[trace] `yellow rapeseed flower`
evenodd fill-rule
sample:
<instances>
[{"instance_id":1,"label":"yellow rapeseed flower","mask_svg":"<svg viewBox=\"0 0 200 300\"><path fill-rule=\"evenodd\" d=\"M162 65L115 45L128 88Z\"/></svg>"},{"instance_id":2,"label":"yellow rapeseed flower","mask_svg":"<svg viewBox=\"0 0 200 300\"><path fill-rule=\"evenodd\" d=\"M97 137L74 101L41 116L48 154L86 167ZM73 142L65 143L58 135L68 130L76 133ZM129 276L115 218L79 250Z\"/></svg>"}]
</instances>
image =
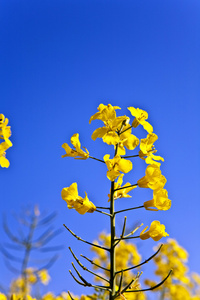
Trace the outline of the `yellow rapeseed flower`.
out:
<instances>
[{"instance_id":1,"label":"yellow rapeseed flower","mask_svg":"<svg viewBox=\"0 0 200 300\"><path fill-rule=\"evenodd\" d=\"M148 165L146 169L145 176L138 180L137 182L139 187L146 188L150 188L153 190L158 189L162 189L164 186L167 180L166 179L161 173L160 167L154 164L150 165Z\"/></svg>"},{"instance_id":2,"label":"yellow rapeseed flower","mask_svg":"<svg viewBox=\"0 0 200 300\"><path fill-rule=\"evenodd\" d=\"M126 153L125 147L130 150L134 150L139 144L139 140L136 136L132 134L132 128L129 123L128 125L129 118L126 123L123 127L122 132L120 135L120 139L118 147L118 152L116 152L120 155L125 155ZM131 129L128 129L129 128Z\"/></svg>"},{"instance_id":3,"label":"yellow rapeseed flower","mask_svg":"<svg viewBox=\"0 0 200 300\"><path fill-rule=\"evenodd\" d=\"M170 209L171 205L171 200L168 199L168 193L166 189L158 189L153 191L153 199L148 201L144 202L144 205L145 209L150 210L166 210Z\"/></svg>"},{"instance_id":4,"label":"yellow rapeseed flower","mask_svg":"<svg viewBox=\"0 0 200 300\"><path fill-rule=\"evenodd\" d=\"M92 139L95 140L98 138L102 138L104 143L105 142L109 145L115 145L119 143L120 139L120 138L117 132L121 127L123 122L124 122L129 119L127 116L122 116L116 117L116 113L115 110L121 108L114 106L114 107L110 104L106 105L100 104L98 108L99 111L90 118L89 123L94 120L97 119L102 120L105 126L98 128L94 131L92 135Z\"/></svg>"},{"instance_id":5,"label":"yellow rapeseed flower","mask_svg":"<svg viewBox=\"0 0 200 300\"><path fill-rule=\"evenodd\" d=\"M0 114L0 139L8 139L11 135L11 131L10 126L6 126L8 125L8 119L4 117L6 116L2 115L4 114Z\"/></svg>"},{"instance_id":6,"label":"yellow rapeseed flower","mask_svg":"<svg viewBox=\"0 0 200 300\"><path fill-rule=\"evenodd\" d=\"M78 195L78 192L77 183L72 183L70 187L63 188L61 194L62 199L66 201L69 209L75 208L74 209L81 214L85 214L87 212L91 213L95 211L96 210L96 206L90 201L89 200L87 196L87 194L85 191L85 198L82 198L82 197Z\"/></svg>"},{"instance_id":7,"label":"yellow rapeseed flower","mask_svg":"<svg viewBox=\"0 0 200 300\"><path fill-rule=\"evenodd\" d=\"M1 167L5 167L8 168L10 164L7 158L6 157L6 150L12 146L12 142L8 139L6 139L4 143L3 141L0 145L0 165Z\"/></svg>"},{"instance_id":8,"label":"yellow rapeseed flower","mask_svg":"<svg viewBox=\"0 0 200 300\"><path fill-rule=\"evenodd\" d=\"M118 155L117 155L112 159L110 159L110 155L108 154L107 153L104 157L104 160L107 166L108 170L107 172L107 176L110 181L114 181L121 173L119 172L127 173L132 170L132 162L128 160L122 158Z\"/></svg>"},{"instance_id":9,"label":"yellow rapeseed flower","mask_svg":"<svg viewBox=\"0 0 200 300\"><path fill-rule=\"evenodd\" d=\"M158 241L159 240L163 237L169 236L167 232L165 232L165 226L158 221L156 221L156 220L152 222L148 231L146 231L148 227L148 225L140 234L140 238L143 240L145 240L151 237L154 241Z\"/></svg>"},{"instance_id":10,"label":"yellow rapeseed flower","mask_svg":"<svg viewBox=\"0 0 200 300\"><path fill-rule=\"evenodd\" d=\"M66 153L65 155L62 155L62 159L64 157L74 157L76 159L87 159L89 157L89 153L87 149L84 147L82 147L86 150L84 152L81 148L81 144L79 140L79 134L77 133L71 137L71 143L74 147L74 149L73 149L66 143L65 143L61 146L65 149Z\"/></svg>"},{"instance_id":11,"label":"yellow rapeseed flower","mask_svg":"<svg viewBox=\"0 0 200 300\"><path fill-rule=\"evenodd\" d=\"M155 160L159 160L164 161L164 160L161 156L157 156L153 154L157 152L157 150L155 150L153 143L158 139L157 135L154 133L149 133L146 138L142 139L141 139L140 143L140 147L139 156L140 158L144 159L147 164L155 164L159 166L160 166L160 163Z\"/></svg>"},{"instance_id":12,"label":"yellow rapeseed flower","mask_svg":"<svg viewBox=\"0 0 200 300\"><path fill-rule=\"evenodd\" d=\"M153 132L153 128L151 124L145 120L148 119L148 113L145 111L138 108L130 107L128 107L128 109L135 118L132 123L132 125L135 129L140 123L142 125L145 130L149 133L151 133Z\"/></svg>"}]
</instances>

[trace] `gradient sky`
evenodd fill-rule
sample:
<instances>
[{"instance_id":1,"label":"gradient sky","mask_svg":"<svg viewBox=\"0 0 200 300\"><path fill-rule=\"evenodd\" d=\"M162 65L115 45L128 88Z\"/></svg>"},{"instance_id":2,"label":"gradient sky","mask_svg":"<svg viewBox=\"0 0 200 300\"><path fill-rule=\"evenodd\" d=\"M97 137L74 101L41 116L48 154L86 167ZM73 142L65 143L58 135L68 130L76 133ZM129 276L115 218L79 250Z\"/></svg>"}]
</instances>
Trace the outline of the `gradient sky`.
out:
<instances>
[{"instance_id":1,"label":"gradient sky","mask_svg":"<svg viewBox=\"0 0 200 300\"><path fill-rule=\"evenodd\" d=\"M96 111L100 103L122 106L120 113L130 115L126 107L133 106L146 110L149 114L149 120L159 138L155 144L158 154L166 158L160 169L167 179L166 188L172 201L172 208L166 212L158 212L140 211L127 213L129 227L133 226L138 220L148 226L156 218L166 225L166 231L182 245L190 253L189 266L192 271L200 272L199 250L200 244L199 234L200 224L199 186L200 182L199 170L200 164L199 158L200 60L200 4L199 0L53 0L1 0L0 5L0 91L1 111L9 120L12 130L13 147L7 151L7 157L10 161L10 168L0 170L1 194L0 211L8 216L10 226L16 233L16 223L11 216L11 212L20 213L22 206L38 204L41 211L58 212L54 227L59 228L64 223L80 236L91 241L95 239L100 231L108 229L107 218L97 213L81 216L77 212L68 210L60 195L62 188L68 186L73 182L78 181L80 195L87 191L89 197L97 206L106 205L110 184L106 176L106 167L95 161L76 161L72 158L60 158L64 151L60 146L65 142L69 142L73 133L79 133L81 142L90 152L92 156L101 157L108 151L108 147L99 140L93 142L90 137L94 129L101 126L101 122L95 121L89 126L89 119ZM71 246L77 254L89 254L89 247L78 242L65 230L54 242L66 246L59 260L50 270L52 278L49 288L57 293L68 289L78 294L87 292L72 281L68 272L72 259L67 247ZM132 191L133 198L119 200L118 207L131 206L130 200L140 205L151 197L151 191ZM133 183L144 175L146 164L133 161L134 170L125 178ZM0 284L8 285L12 276L5 266L0 256L1 273ZM145 258L152 254L152 248L156 243L149 240L138 244ZM1 244L7 239L0 225ZM137 129L142 138L146 136L145 130ZM119 218L117 227L119 231L123 218ZM144 272L149 268L145 265Z\"/></svg>"}]
</instances>

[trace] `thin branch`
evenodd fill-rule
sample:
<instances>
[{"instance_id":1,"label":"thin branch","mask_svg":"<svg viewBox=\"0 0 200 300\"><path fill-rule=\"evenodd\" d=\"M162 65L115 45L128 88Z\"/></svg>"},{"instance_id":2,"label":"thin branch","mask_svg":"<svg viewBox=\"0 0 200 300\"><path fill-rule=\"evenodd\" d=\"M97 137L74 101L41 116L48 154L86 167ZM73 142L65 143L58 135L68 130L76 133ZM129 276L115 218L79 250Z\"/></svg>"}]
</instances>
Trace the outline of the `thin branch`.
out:
<instances>
[{"instance_id":1,"label":"thin branch","mask_svg":"<svg viewBox=\"0 0 200 300\"><path fill-rule=\"evenodd\" d=\"M119 190L129 188L134 186L138 186L137 182L136 184L131 185L127 186L119 187L121 188L114 189L114 193L115 192Z\"/></svg>"},{"instance_id":2,"label":"thin branch","mask_svg":"<svg viewBox=\"0 0 200 300\"><path fill-rule=\"evenodd\" d=\"M24 245L24 242L19 240L17 237L12 234L6 222L6 218L4 217L3 223L3 227L5 232L7 235L12 241L21 245Z\"/></svg>"},{"instance_id":3,"label":"thin branch","mask_svg":"<svg viewBox=\"0 0 200 300\"><path fill-rule=\"evenodd\" d=\"M109 210L111 208L107 207L102 207L96 206L97 209L108 209Z\"/></svg>"},{"instance_id":4,"label":"thin branch","mask_svg":"<svg viewBox=\"0 0 200 300\"><path fill-rule=\"evenodd\" d=\"M139 157L139 153L138 155L124 156L121 157L124 158L126 159L127 158L132 158Z\"/></svg>"},{"instance_id":5,"label":"thin branch","mask_svg":"<svg viewBox=\"0 0 200 300\"><path fill-rule=\"evenodd\" d=\"M123 279L123 270L121 273L119 285L118 289L118 293L120 293L122 285ZM116 272L116 274L117 274L117 273Z\"/></svg>"},{"instance_id":6,"label":"thin branch","mask_svg":"<svg viewBox=\"0 0 200 300\"><path fill-rule=\"evenodd\" d=\"M74 233L64 224L62 225L75 237L79 240L95 247L108 251L110 251L110 249L108 248L106 248L102 246L92 243L88 242L89 241L83 240L83 239L79 237Z\"/></svg>"},{"instance_id":7,"label":"thin branch","mask_svg":"<svg viewBox=\"0 0 200 300\"><path fill-rule=\"evenodd\" d=\"M89 156L89 158L99 161L103 163L104 163L106 162L100 159L94 158L96 157Z\"/></svg>"},{"instance_id":8,"label":"thin branch","mask_svg":"<svg viewBox=\"0 0 200 300\"><path fill-rule=\"evenodd\" d=\"M19 274L19 270L14 267L13 268L13 264L11 265L8 260L4 259L4 262L6 266L11 272L15 274Z\"/></svg>"},{"instance_id":9,"label":"thin branch","mask_svg":"<svg viewBox=\"0 0 200 300\"><path fill-rule=\"evenodd\" d=\"M70 295L71 300L75 300L72 296L68 290L69 297Z\"/></svg>"},{"instance_id":10,"label":"thin branch","mask_svg":"<svg viewBox=\"0 0 200 300\"><path fill-rule=\"evenodd\" d=\"M79 277L86 285L87 286L91 286L92 284L86 281L81 275L76 268L73 262L72 261L72 265L74 269Z\"/></svg>"},{"instance_id":11,"label":"thin branch","mask_svg":"<svg viewBox=\"0 0 200 300\"><path fill-rule=\"evenodd\" d=\"M140 238L140 236L135 236L131 237L126 237L120 239L125 240L131 239ZM118 240L117 238L116 240Z\"/></svg>"},{"instance_id":12,"label":"thin branch","mask_svg":"<svg viewBox=\"0 0 200 300\"><path fill-rule=\"evenodd\" d=\"M75 267L73 263L72 264L72 265L74 268L76 272L79 277L84 283L81 283L72 273L70 269L69 271L70 273L76 282L80 284L85 286L97 288L105 290L108 290L109 292L110 286L104 286L94 285L89 283L83 278Z\"/></svg>"},{"instance_id":13,"label":"thin branch","mask_svg":"<svg viewBox=\"0 0 200 300\"><path fill-rule=\"evenodd\" d=\"M120 212L125 212L131 210L142 208L145 206L137 206L139 207L134 207L122 210L114 212L116 213L114 214L122 213Z\"/></svg>"},{"instance_id":14,"label":"thin branch","mask_svg":"<svg viewBox=\"0 0 200 300\"><path fill-rule=\"evenodd\" d=\"M132 235L142 226L143 226L143 223L142 223L138 226L128 234L125 236L124 237L124 238L128 237Z\"/></svg>"},{"instance_id":15,"label":"thin branch","mask_svg":"<svg viewBox=\"0 0 200 300\"><path fill-rule=\"evenodd\" d=\"M39 221L38 226L46 225L50 222L56 217L57 213L55 212L52 213L46 217Z\"/></svg>"},{"instance_id":16,"label":"thin branch","mask_svg":"<svg viewBox=\"0 0 200 300\"><path fill-rule=\"evenodd\" d=\"M116 274L123 272L128 271L141 266L147 263L157 255L161 248L162 248L163 244L161 244L158 250L151 256L146 260L139 264L126 269L121 270L116 272Z\"/></svg>"},{"instance_id":17,"label":"thin branch","mask_svg":"<svg viewBox=\"0 0 200 300\"><path fill-rule=\"evenodd\" d=\"M70 275L71 275L76 282L81 285L85 286L87 285L81 282L72 274L71 270L69 270Z\"/></svg>"},{"instance_id":18,"label":"thin branch","mask_svg":"<svg viewBox=\"0 0 200 300\"><path fill-rule=\"evenodd\" d=\"M127 218L125 215L124 220L124 222L122 230L122 233L120 237L117 242L116 242L114 246L118 246L117 245L121 240L124 236L125 231L126 227L126 222Z\"/></svg>"},{"instance_id":19,"label":"thin branch","mask_svg":"<svg viewBox=\"0 0 200 300\"><path fill-rule=\"evenodd\" d=\"M81 254L81 258L82 257L88 261L92 264L96 266L97 266L97 267L109 272L110 270L95 263L91 260L85 256Z\"/></svg>"},{"instance_id":20,"label":"thin branch","mask_svg":"<svg viewBox=\"0 0 200 300\"><path fill-rule=\"evenodd\" d=\"M112 217L112 215L108 213L101 211L97 209L95 211L106 215L110 217Z\"/></svg>"},{"instance_id":21,"label":"thin branch","mask_svg":"<svg viewBox=\"0 0 200 300\"><path fill-rule=\"evenodd\" d=\"M48 243L54 238L62 232L62 231L61 227L60 229L56 230L46 238L42 240L38 241L34 243L33 242L33 247L37 247L41 246L39 247L46 245Z\"/></svg>"},{"instance_id":22,"label":"thin branch","mask_svg":"<svg viewBox=\"0 0 200 300\"><path fill-rule=\"evenodd\" d=\"M131 126L127 128L123 131L118 134L120 135L127 131L127 130L131 130L129 129L133 128L132 124Z\"/></svg>"},{"instance_id":23,"label":"thin branch","mask_svg":"<svg viewBox=\"0 0 200 300\"><path fill-rule=\"evenodd\" d=\"M39 270L45 269L49 269L55 262L59 257L59 255L54 255L49 261L46 265L42 266Z\"/></svg>"},{"instance_id":24,"label":"thin branch","mask_svg":"<svg viewBox=\"0 0 200 300\"><path fill-rule=\"evenodd\" d=\"M70 247L69 248L69 249L76 261L81 267L82 269L94 275L95 276L96 276L102 279L103 280L104 280L109 283L109 280L108 280L101 276L93 272L85 267L78 259Z\"/></svg>"},{"instance_id":25,"label":"thin branch","mask_svg":"<svg viewBox=\"0 0 200 300\"><path fill-rule=\"evenodd\" d=\"M156 289L157 288L163 284L168 278L171 274L173 270L171 269L167 276L159 283L156 285L150 288L138 290L129 290L125 292L142 292Z\"/></svg>"},{"instance_id":26,"label":"thin branch","mask_svg":"<svg viewBox=\"0 0 200 300\"><path fill-rule=\"evenodd\" d=\"M123 290L119 293L116 294L114 298L114 299L118 297L121 293L122 294L127 291L128 288L131 288L132 283L136 281L136 279L137 281L140 276L141 276L142 272L141 272L137 274L135 278L131 280L129 284L128 283L124 289L123 287Z\"/></svg>"},{"instance_id":27,"label":"thin branch","mask_svg":"<svg viewBox=\"0 0 200 300\"><path fill-rule=\"evenodd\" d=\"M57 251L61 250L65 248L65 246L61 245L57 245L59 246L46 247L39 249L41 248L37 249L37 250L41 252L44 252Z\"/></svg>"},{"instance_id":28,"label":"thin branch","mask_svg":"<svg viewBox=\"0 0 200 300\"><path fill-rule=\"evenodd\" d=\"M20 262L21 264L22 260L22 259L18 257L14 256L8 252L8 251L1 247L0 250L4 256L8 259L12 261Z\"/></svg>"}]
</instances>

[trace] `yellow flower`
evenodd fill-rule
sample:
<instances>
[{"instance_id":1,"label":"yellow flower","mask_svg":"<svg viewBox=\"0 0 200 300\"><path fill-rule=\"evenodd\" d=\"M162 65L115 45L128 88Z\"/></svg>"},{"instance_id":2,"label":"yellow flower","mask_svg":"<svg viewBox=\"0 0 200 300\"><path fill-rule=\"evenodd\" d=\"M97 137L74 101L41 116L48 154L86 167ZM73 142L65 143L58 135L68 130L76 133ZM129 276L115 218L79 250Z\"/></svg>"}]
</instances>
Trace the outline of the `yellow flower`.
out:
<instances>
[{"instance_id":1,"label":"yellow flower","mask_svg":"<svg viewBox=\"0 0 200 300\"><path fill-rule=\"evenodd\" d=\"M153 191L153 199L148 201L144 202L144 205L145 209L150 210L166 210L170 209L171 205L171 200L168 199L168 193L166 189L158 189Z\"/></svg>"},{"instance_id":2,"label":"yellow flower","mask_svg":"<svg viewBox=\"0 0 200 300\"><path fill-rule=\"evenodd\" d=\"M115 106L113 107L110 103L106 106L102 104L100 104L98 108L99 111L90 118L89 122L90 124L92 120L98 119L103 121L105 126L103 127L98 128L93 132L92 137L93 140L96 140L96 138L102 138L104 143L105 142L109 145L115 145L119 143L120 139L120 138L117 132L120 128L122 125L122 123L129 119L127 116L124 116L116 117L116 113L115 110L120 108Z\"/></svg>"},{"instance_id":3,"label":"yellow flower","mask_svg":"<svg viewBox=\"0 0 200 300\"><path fill-rule=\"evenodd\" d=\"M156 150L155 149L153 143L158 139L157 135L153 133L151 133L147 135L147 138L141 139L140 144L140 146L139 157L146 160L144 161L148 164L155 164L159 166L160 166L160 163L159 163L154 160L159 160L164 161L164 159L160 156L156 156L152 153L156 153L158 151Z\"/></svg>"},{"instance_id":4,"label":"yellow flower","mask_svg":"<svg viewBox=\"0 0 200 300\"><path fill-rule=\"evenodd\" d=\"M122 187L123 188L125 188L114 192L114 199L122 198L126 198L131 197L128 193L129 192L138 186L134 186L127 188L126 187L126 186L130 186L131 185L129 182L127 183L123 186ZM117 182L114 183L114 189L116 189L121 188L121 186L123 182L123 178L124 174L121 174L118 178ZM109 200L107 201L110 201L110 194L108 194Z\"/></svg>"},{"instance_id":5,"label":"yellow flower","mask_svg":"<svg viewBox=\"0 0 200 300\"><path fill-rule=\"evenodd\" d=\"M62 159L64 157L74 157L76 159L87 159L89 157L89 153L87 149L84 146L85 152L81 149L81 145L79 139L79 134L77 133L71 137L71 143L74 147L75 149L70 148L70 146L66 143L65 143L61 146L65 149L66 153L65 155L62 155Z\"/></svg>"},{"instance_id":6,"label":"yellow flower","mask_svg":"<svg viewBox=\"0 0 200 300\"><path fill-rule=\"evenodd\" d=\"M0 293L0 300L7 300L7 298L4 294Z\"/></svg>"},{"instance_id":7,"label":"yellow flower","mask_svg":"<svg viewBox=\"0 0 200 300\"><path fill-rule=\"evenodd\" d=\"M148 119L148 114L147 112L142 110L138 108L137 109L133 107L128 107L129 111L131 112L132 116L136 117L135 118L132 123L132 125L135 129L140 123L142 125L145 130L149 133L151 133L153 132L153 128L150 123L145 120Z\"/></svg>"},{"instance_id":8,"label":"yellow flower","mask_svg":"<svg viewBox=\"0 0 200 300\"><path fill-rule=\"evenodd\" d=\"M166 179L161 173L160 167L154 164L147 166L145 174L147 174L146 175L137 181L139 187L147 188L151 188L153 190L158 189L162 189L164 186L167 180Z\"/></svg>"},{"instance_id":9,"label":"yellow flower","mask_svg":"<svg viewBox=\"0 0 200 300\"><path fill-rule=\"evenodd\" d=\"M116 118L116 114L115 110L117 109L121 109L121 108L117 106L113 106L110 104L107 105L107 106L103 104L100 104L98 108L97 108L99 112L96 113L90 118L89 123L92 123L90 122L97 119L101 120L106 123L108 121L106 120L114 119Z\"/></svg>"},{"instance_id":10,"label":"yellow flower","mask_svg":"<svg viewBox=\"0 0 200 300\"><path fill-rule=\"evenodd\" d=\"M75 208L74 209L81 214L85 214L87 212L91 213L95 211L96 210L96 206L90 201L89 200L87 196L87 194L85 191L85 198L82 198L82 197L78 195L77 183L72 183L70 187L63 188L61 194L62 199L66 201L69 209Z\"/></svg>"},{"instance_id":11,"label":"yellow flower","mask_svg":"<svg viewBox=\"0 0 200 300\"><path fill-rule=\"evenodd\" d=\"M45 285L47 285L49 283L50 277L47 270L45 269L40 269L42 270L38 271L38 275L40 279L41 282Z\"/></svg>"},{"instance_id":12,"label":"yellow flower","mask_svg":"<svg viewBox=\"0 0 200 300\"><path fill-rule=\"evenodd\" d=\"M5 117L3 114L0 114L0 139L6 139L10 137L11 135L11 133L10 126L7 126L8 122L8 119L6 118Z\"/></svg>"},{"instance_id":13,"label":"yellow flower","mask_svg":"<svg viewBox=\"0 0 200 300\"><path fill-rule=\"evenodd\" d=\"M10 164L7 158L5 157L6 153L5 151L12 146L12 144L10 140L8 139L6 139L4 143L3 141L0 145L0 166L3 167L4 167L8 168Z\"/></svg>"},{"instance_id":14,"label":"yellow flower","mask_svg":"<svg viewBox=\"0 0 200 300\"><path fill-rule=\"evenodd\" d=\"M159 240L163 237L169 236L167 232L165 232L165 226L158 221L153 221L150 226L150 228L147 232L148 225L140 234L140 238L143 240L145 240L151 237L154 241L158 241Z\"/></svg>"},{"instance_id":15,"label":"yellow flower","mask_svg":"<svg viewBox=\"0 0 200 300\"><path fill-rule=\"evenodd\" d=\"M30 284L35 284L37 281L37 277L35 273L36 272L33 268L29 267L31 268L27 268L26 271L27 279Z\"/></svg>"},{"instance_id":16,"label":"yellow flower","mask_svg":"<svg viewBox=\"0 0 200 300\"><path fill-rule=\"evenodd\" d=\"M131 133L132 129L131 126L129 124L125 124L123 127L122 132L120 135L120 139L118 147L118 154L120 155L124 155L126 154L125 147L130 150L134 150L139 144L139 139ZM127 128L129 128L130 126L130 129ZM127 121L129 121L128 119Z\"/></svg>"},{"instance_id":17,"label":"yellow flower","mask_svg":"<svg viewBox=\"0 0 200 300\"><path fill-rule=\"evenodd\" d=\"M132 162L128 160L122 158L118 155L116 155L113 159L109 159L110 157L111 156L107 154L104 156L104 160L107 166L108 170L107 172L107 176L109 180L114 181L121 173L119 172L127 173L132 170Z\"/></svg>"}]
</instances>

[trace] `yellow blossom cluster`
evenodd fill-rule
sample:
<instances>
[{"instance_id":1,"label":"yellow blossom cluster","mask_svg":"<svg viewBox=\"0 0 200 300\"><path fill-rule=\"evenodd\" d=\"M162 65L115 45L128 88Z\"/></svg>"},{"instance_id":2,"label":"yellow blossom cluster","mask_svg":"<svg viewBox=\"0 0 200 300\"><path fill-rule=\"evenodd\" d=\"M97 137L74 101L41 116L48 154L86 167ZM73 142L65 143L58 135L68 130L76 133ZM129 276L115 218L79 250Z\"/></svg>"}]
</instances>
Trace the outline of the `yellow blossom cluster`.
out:
<instances>
[{"instance_id":1,"label":"yellow blossom cluster","mask_svg":"<svg viewBox=\"0 0 200 300\"><path fill-rule=\"evenodd\" d=\"M68 187L63 188L61 194L62 199L66 201L69 209L74 209L81 214L97 212L107 215L110 219L111 234L107 236L103 234L99 237L100 243L96 240L92 249L98 256L94 261L95 268L103 267L103 274L96 273L95 279L105 285L105 281L109 284L106 291L109 292L109 299L146 299L143 294L134 295L139 288L139 275L134 274L133 270L140 262L140 257L135 246L125 241L131 238L139 238L143 241L151 237L154 241L158 241L163 237L168 236L164 225L157 220L153 221L149 227L147 226L143 229L139 236L133 236L135 232L140 226L127 235L125 235L126 222L125 218L121 236L117 238L115 227L115 218L117 213L119 213L139 208L144 208L148 210L168 210L171 206L171 201L168 197L168 192L164 187L166 183L166 178L161 172L160 165L164 159L160 156L155 155L156 151L154 144L158 137L153 131L153 126L147 121L148 117L148 113L142 109L131 107L127 107L133 119L125 115L117 116L116 110L121 108L116 106L100 104L95 114L91 116L89 123L96 120L103 122L103 126L95 129L91 136L94 141L100 137L105 144L110 145L114 148L114 155L109 154L105 154L102 159L91 156L85 147L81 148L78 132L71 137L72 148L66 143L62 145L66 152L62 157L70 157L82 159L94 159L103 163L106 168L106 174L111 184L108 202L110 207L100 206L95 206L89 199L86 192L84 199L79 195L76 181ZM153 194L153 199L145 201L142 205L138 206L116 211L114 203L116 199L131 197L130 192L137 187L151 189ZM130 158L138 157L145 161L147 165L145 175L134 183L126 182L123 186L123 176L134 169L134 163ZM147 133L146 137L140 140L132 133L138 126L142 126ZM94 286L90 284L78 273L77 274L85 286ZM74 234L66 225L65 227L72 235L86 243L90 243ZM139 145L139 150L133 155L125 154L133 150ZM130 288L132 293L131 296L128 292L130 279L132 279ZM165 275L169 274L169 267ZM133 263L134 268L130 267ZM79 263L78 259L75 260Z\"/></svg>"},{"instance_id":2,"label":"yellow blossom cluster","mask_svg":"<svg viewBox=\"0 0 200 300\"><path fill-rule=\"evenodd\" d=\"M168 279L161 287L154 291L162 294L163 299L176 300L200 300L200 275L196 273L189 274L187 265L188 258L188 254L186 250L178 244L178 242L174 239L168 239L166 244L162 247L158 255L154 257L154 262L156 266L155 274L160 277L161 280L163 280L167 271L169 268L173 270L172 275ZM153 280L146 279L145 284L151 287L156 284Z\"/></svg>"},{"instance_id":3,"label":"yellow blossom cluster","mask_svg":"<svg viewBox=\"0 0 200 300\"><path fill-rule=\"evenodd\" d=\"M116 257L115 255L116 263L116 270L117 272L129 268L133 265L138 265L141 261L141 256L138 252L136 245L129 243L124 240L117 245L116 250ZM109 269L110 265L108 252L107 252L103 249L95 247L90 248L97 255L93 260L94 264L94 269L99 271L98 265L104 266L105 270L101 273L96 273L98 274L105 275L107 279L108 277L109 279L109 272L105 269ZM107 247L110 245L110 235L109 235L104 232L102 232L98 237L98 241L94 241L95 244L98 244ZM132 270L127 270L123 275L124 284L127 284L132 278L136 276L133 272ZM120 278L120 272L116 279L117 286L119 284ZM134 288L138 288L139 284L137 280L136 283L133 284ZM96 276L95 279L97 281L104 282L102 279ZM140 270L137 267L136 271Z\"/></svg>"},{"instance_id":4,"label":"yellow blossom cluster","mask_svg":"<svg viewBox=\"0 0 200 300\"><path fill-rule=\"evenodd\" d=\"M33 285L35 285L37 283L43 283L41 284L46 285L49 283L50 277L47 270L45 269L38 270L35 268L30 267L28 268L27 268L22 276L20 276L11 282L10 291L11 294L15 295L13 300L15 299L17 300L26 296L26 295L30 295ZM28 299L31 300L32 298Z\"/></svg>"},{"instance_id":5,"label":"yellow blossom cluster","mask_svg":"<svg viewBox=\"0 0 200 300\"><path fill-rule=\"evenodd\" d=\"M8 125L8 119L2 114L0 114L0 139L4 140L4 141L0 143L0 166L3 167L8 168L10 164L7 158L6 157L6 150L11 147L12 147L12 143L9 139L9 138L11 135L11 131L10 126L6 126Z\"/></svg>"}]
</instances>

